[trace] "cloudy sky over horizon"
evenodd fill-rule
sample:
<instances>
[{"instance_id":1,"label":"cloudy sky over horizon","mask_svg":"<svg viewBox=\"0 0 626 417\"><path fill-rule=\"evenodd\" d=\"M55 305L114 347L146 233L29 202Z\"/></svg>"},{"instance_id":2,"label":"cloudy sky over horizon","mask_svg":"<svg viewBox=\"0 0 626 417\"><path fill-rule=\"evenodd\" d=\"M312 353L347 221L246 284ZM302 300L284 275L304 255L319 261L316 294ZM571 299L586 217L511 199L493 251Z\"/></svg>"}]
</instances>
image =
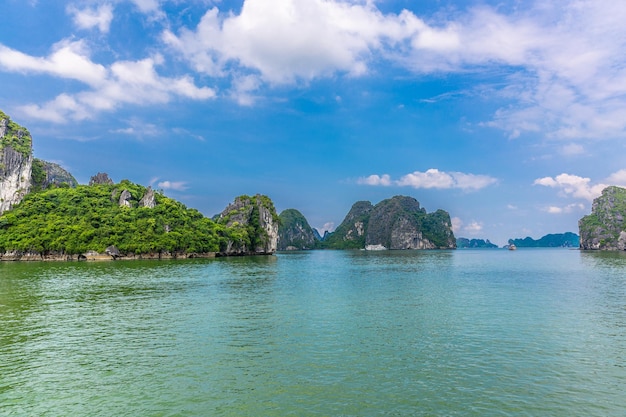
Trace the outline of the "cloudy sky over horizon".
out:
<instances>
[{"instance_id":1,"label":"cloudy sky over horizon","mask_svg":"<svg viewBox=\"0 0 626 417\"><path fill-rule=\"evenodd\" d=\"M414 196L428 211L444 208L452 215L456 237L487 238L501 245L511 238L577 231L577 219L590 212L593 199L608 185L626 185L626 25L626 4L612 1L522 1L296 0L195 1L165 0L82 0L59 2L36 0L0 0L4 17L0 32L0 109L33 133L35 156L62 164L83 184L97 172L107 172L115 181L125 179L163 189L165 193L210 216L222 210L237 194L269 194L279 211L291 207L299 210L319 229L336 227L356 200L378 201L398 194Z\"/></svg>"}]
</instances>

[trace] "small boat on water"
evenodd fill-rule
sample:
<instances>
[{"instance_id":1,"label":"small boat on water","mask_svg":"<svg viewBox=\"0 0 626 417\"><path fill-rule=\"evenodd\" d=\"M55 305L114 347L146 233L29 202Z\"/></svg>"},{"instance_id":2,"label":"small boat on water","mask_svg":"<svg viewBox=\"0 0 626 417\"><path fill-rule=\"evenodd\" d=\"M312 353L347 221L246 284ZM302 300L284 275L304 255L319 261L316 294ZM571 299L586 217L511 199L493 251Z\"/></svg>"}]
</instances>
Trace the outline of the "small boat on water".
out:
<instances>
[{"instance_id":1,"label":"small boat on water","mask_svg":"<svg viewBox=\"0 0 626 417\"><path fill-rule=\"evenodd\" d=\"M508 249L512 251L517 249L517 248L514 244L510 244L508 247Z\"/></svg>"}]
</instances>

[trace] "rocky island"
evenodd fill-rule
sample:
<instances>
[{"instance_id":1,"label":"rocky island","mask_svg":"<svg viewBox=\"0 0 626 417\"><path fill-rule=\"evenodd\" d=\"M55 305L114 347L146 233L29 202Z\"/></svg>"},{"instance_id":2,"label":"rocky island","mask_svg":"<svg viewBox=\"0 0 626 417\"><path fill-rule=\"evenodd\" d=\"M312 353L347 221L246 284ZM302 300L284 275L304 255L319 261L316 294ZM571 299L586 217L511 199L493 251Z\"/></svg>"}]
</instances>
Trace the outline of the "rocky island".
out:
<instances>
[{"instance_id":1,"label":"rocky island","mask_svg":"<svg viewBox=\"0 0 626 417\"><path fill-rule=\"evenodd\" d=\"M514 245L519 248L525 247L529 248L533 247L538 248L543 247L547 248L570 247L576 248L579 247L579 236L571 232L565 232L567 233L548 234L536 240L529 237L523 239L519 238L507 240L509 245Z\"/></svg>"},{"instance_id":2,"label":"rocky island","mask_svg":"<svg viewBox=\"0 0 626 417\"><path fill-rule=\"evenodd\" d=\"M368 201L357 201L334 232L325 234L321 241L318 233L310 227L302 215L296 210L281 214L284 220L279 229L279 248L284 249L352 249L381 250L392 249L456 249L456 240L453 233L449 214L442 209L428 214L415 198L404 196L396 196L382 201L375 205Z\"/></svg>"},{"instance_id":3,"label":"rocky island","mask_svg":"<svg viewBox=\"0 0 626 417\"><path fill-rule=\"evenodd\" d=\"M609 250L616 251L626 250L626 189L615 186L609 186L602 191L601 195L594 200L592 206L592 213L579 220L580 249L589 250Z\"/></svg>"},{"instance_id":4,"label":"rocky island","mask_svg":"<svg viewBox=\"0 0 626 417\"><path fill-rule=\"evenodd\" d=\"M272 254L277 250L278 218L272 202L267 196L240 196L219 215L212 220L157 191L125 180L115 184L105 172L94 175L88 185L79 185L72 175L56 164L36 159L32 154L32 139L28 130L11 121L7 115L0 111L0 260L74 260L206 257L263 254Z\"/></svg>"}]
</instances>

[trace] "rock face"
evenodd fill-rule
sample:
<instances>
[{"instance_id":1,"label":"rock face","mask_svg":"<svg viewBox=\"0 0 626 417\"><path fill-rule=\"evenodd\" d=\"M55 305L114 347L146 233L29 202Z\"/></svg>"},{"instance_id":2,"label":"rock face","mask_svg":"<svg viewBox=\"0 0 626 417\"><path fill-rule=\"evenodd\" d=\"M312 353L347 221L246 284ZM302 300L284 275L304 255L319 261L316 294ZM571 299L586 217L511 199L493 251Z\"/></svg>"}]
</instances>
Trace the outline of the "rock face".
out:
<instances>
[{"instance_id":1,"label":"rock face","mask_svg":"<svg viewBox=\"0 0 626 417\"><path fill-rule=\"evenodd\" d=\"M390 199L384 200L374 206L369 202L359 202L354 205L340 226L325 241L325 245L330 248L363 248L372 250L391 249L423 249L456 248L456 240L452 232L450 216L447 212L441 210L428 214L425 209L421 208L418 201L411 197L401 196L396 196Z\"/></svg>"},{"instance_id":2,"label":"rock face","mask_svg":"<svg viewBox=\"0 0 626 417\"><path fill-rule=\"evenodd\" d=\"M32 152L32 139L29 132L24 128L11 121L7 115L0 111L0 214L1 214L20 202L29 191L31 187L31 174L33 161Z\"/></svg>"},{"instance_id":3,"label":"rock face","mask_svg":"<svg viewBox=\"0 0 626 417\"><path fill-rule=\"evenodd\" d=\"M146 192L139 202L139 207L153 208L156 207L155 193L154 192L150 186L149 186L146 191Z\"/></svg>"},{"instance_id":4,"label":"rock face","mask_svg":"<svg viewBox=\"0 0 626 417\"><path fill-rule=\"evenodd\" d=\"M127 190L125 189L121 192L118 203L120 207L132 207L131 201L132 197L132 194Z\"/></svg>"},{"instance_id":5,"label":"rock face","mask_svg":"<svg viewBox=\"0 0 626 417\"><path fill-rule=\"evenodd\" d=\"M333 233L324 236L325 247L334 249L360 249L365 248L365 232L367 228L370 214L375 207L368 201L359 201L354 203L350 210L342 222Z\"/></svg>"},{"instance_id":6,"label":"rock face","mask_svg":"<svg viewBox=\"0 0 626 417\"><path fill-rule=\"evenodd\" d=\"M43 190L53 186L67 186L73 188L77 186L78 184L77 180L67 171L57 164L34 158L32 166L32 172L31 179L33 190Z\"/></svg>"},{"instance_id":7,"label":"rock face","mask_svg":"<svg viewBox=\"0 0 626 417\"><path fill-rule=\"evenodd\" d=\"M272 254L276 252L278 239L278 225L279 221L273 204L269 197L258 194L254 196L239 196L216 218L217 222L235 230L231 235L224 254L228 255L241 254Z\"/></svg>"},{"instance_id":8,"label":"rock face","mask_svg":"<svg viewBox=\"0 0 626 417\"><path fill-rule=\"evenodd\" d=\"M611 186L604 189L599 197L595 199L592 205L592 213L579 220L580 249L589 250L626 250L626 188Z\"/></svg>"},{"instance_id":9,"label":"rock face","mask_svg":"<svg viewBox=\"0 0 626 417\"><path fill-rule=\"evenodd\" d=\"M110 185L115 183L109 178L109 177L107 173L100 173L100 172L90 178L89 186L94 185L103 184Z\"/></svg>"},{"instance_id":10,"label":"rock face","mask_svg":"<svg viewBox=\"0 0 626 417\"><path fill-rule=\"evenodd\" d=\"M305 217L298 210L292 209L287 209L279 214L280 224L278 230L278 250L301 250L312 249L318 246L320 239L316 238L315 232L310 226Z\"/></svg>"}]
</instances>

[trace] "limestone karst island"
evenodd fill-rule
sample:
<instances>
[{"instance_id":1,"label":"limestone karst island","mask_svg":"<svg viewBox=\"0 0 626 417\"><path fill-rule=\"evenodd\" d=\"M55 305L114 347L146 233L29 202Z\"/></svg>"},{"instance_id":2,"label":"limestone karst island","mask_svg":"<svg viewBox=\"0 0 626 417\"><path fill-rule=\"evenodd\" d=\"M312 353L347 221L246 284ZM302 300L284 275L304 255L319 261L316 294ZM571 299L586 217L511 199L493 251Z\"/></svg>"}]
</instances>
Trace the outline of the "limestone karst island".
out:
<instances>
[{"instance_id":1,"label":"limestone karst island","mask_svg":"<svg viewBox=\"0 0 626 417\"><path fill-rule=\"evenodd\" d=\"M321 236L298 210L288 209L278 215L270 198L262 195L239 196L219 214L211 218L164 195L160 191L124 180L116 183L105 173L96 173L87 185L80 185L72 175L57 164L33 158L31 133L0 111L0 260L86 260L109 259L157 259L272 254L279 250L338 249L390 250L395 249L455 249L457 245L449 213L441 209L429 214L413 197L395 196L373 205L370 201L356 201L336 231ZM594 203L592 213L579 221L580 248L600 250L626 250L626 189L609 186ZM493 246L488 240L483 245L465 240L459 242L462 247Z\"/></svg>"}]
</instances>

